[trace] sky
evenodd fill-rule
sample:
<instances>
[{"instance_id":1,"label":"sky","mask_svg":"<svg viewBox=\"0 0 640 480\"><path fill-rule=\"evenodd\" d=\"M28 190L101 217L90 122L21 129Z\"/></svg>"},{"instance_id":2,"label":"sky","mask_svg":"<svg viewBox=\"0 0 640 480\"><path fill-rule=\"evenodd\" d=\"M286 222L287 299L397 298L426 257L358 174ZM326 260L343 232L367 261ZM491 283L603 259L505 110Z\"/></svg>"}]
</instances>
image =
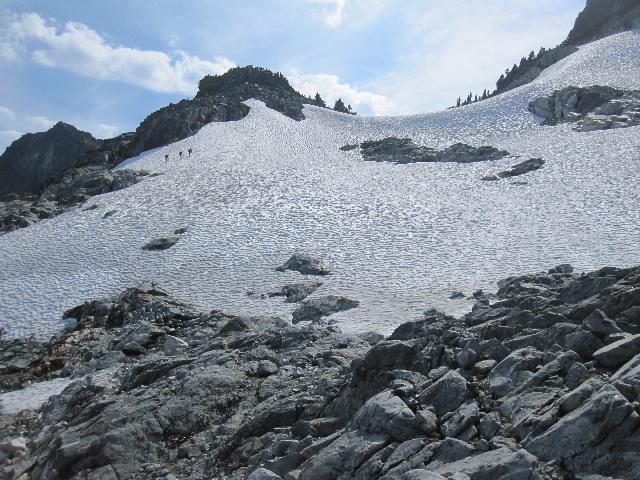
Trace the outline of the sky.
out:
<instances>
[{"instance_id":1,"label":"sky","mask_svg":"<svg viewBox=\"0 0 640 480\"><path fill-rule=\"evenodd\" d=\"M319 92L330 105L339 97L364 115L397 115L438 110L452 105L457 97L494 88L496 79L508 67L533 50L557 45L566 37L578 13L584 8L585 0L153 0L111 0L104 2L85 0L0 0L0 152L23 133L47 130L60 119L103 139L134 129L151 111L196 93L198 80L207 74L219 74L236 65L260 65L284 73L299 92L312 95Z\"/></svg>"}]
</instances>

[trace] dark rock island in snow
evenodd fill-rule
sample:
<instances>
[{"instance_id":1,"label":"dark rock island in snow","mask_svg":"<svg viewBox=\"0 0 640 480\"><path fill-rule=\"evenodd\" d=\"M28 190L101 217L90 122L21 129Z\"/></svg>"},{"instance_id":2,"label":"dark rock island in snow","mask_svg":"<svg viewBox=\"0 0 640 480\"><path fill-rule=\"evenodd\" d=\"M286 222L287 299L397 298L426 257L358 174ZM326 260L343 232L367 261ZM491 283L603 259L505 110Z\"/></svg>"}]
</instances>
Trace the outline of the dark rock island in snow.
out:
<instances>
[{"instance_id":1,"label":"dark rock island in snow","mask_svg":"<svg viewBox=\"0 0 640 480\"><path fill-rule=\"evenodd\" d=\"M388 137L381 140L375 140L363 142L359 145L361 154L365 161L388 162L400 164L427 162L444 162L469 163L496 160L506 157L510 153L488 146L475 147L460 143L455 144L443 150L437 150L429 147L416 145L411 138ZM346 145L340 149L348 151L358 147L353 145Z\"/></svg>"}]
</instances>

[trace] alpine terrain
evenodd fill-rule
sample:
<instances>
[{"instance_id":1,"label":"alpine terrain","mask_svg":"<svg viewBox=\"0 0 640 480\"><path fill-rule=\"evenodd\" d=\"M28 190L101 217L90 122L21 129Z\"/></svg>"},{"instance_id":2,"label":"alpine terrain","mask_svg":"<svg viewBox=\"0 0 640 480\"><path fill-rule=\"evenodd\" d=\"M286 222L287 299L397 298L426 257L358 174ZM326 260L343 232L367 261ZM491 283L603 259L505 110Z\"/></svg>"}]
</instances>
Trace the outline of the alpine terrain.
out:
<instances>
[{"instance_id":1,"label":"alpine terrain","mask_svg":"<svg viewBox=\"0 0 640 480\"><path fill-rule=\"evenodd\" d=\"M589 0L566 41L544 59L535 60L486 99L440 112L394 117L360 117L342 104L333 109L294 90L284 76L252 65L201 79L197 96L152 112L134 132L99 140L66 124L16 140L0 158L0 476L9 480L241 479L528 480L636 480L640 478L640 7L636 0Z\"/></svg>"}]
</instances>

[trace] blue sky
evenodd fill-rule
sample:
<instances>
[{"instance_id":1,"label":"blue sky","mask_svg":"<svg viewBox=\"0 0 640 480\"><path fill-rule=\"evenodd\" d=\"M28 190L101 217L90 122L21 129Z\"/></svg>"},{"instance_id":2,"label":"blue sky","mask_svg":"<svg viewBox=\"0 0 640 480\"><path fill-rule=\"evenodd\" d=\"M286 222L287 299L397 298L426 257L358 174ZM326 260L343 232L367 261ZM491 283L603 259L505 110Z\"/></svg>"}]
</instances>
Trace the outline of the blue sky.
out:
<instances>
[{"instance_id":1,"label":"blue sky","mask_svg":"<svg viewBox=\"0 0 640 480\"><path fill-rule=\"evenodd\" d=\"M451 105L459 94L491 88L502 71L531 50L555 46L565 37L586 0L193 0L185 1L163 0L112 0L105 2L82 0L1 0L0 13L0 152L21 133L44 130L60 119L103 138L134 129L145 116L161 106L195 94L198 79L207 73L221 73L233 65L256 64L284 72L299 91L311 94L318 90L329 102L341 97L362 114L388 115L431 111Z\"/></svg>"}]
</instances>

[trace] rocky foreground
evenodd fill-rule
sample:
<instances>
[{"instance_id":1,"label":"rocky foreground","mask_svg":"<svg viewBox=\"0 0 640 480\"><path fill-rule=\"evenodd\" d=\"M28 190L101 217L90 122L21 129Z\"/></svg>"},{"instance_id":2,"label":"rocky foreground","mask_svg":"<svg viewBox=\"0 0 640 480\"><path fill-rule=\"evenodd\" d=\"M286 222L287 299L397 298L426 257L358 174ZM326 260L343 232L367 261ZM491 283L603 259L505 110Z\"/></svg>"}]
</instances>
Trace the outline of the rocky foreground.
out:
<instances>
[{"instance_id":1,"label":"rocky foreground","mask_svg":"<svg viewBox=\"0 0 640 480\"><path fill-rule=\"evenodd\" d=\"M496 295L474 294L478 300L470 313L458 319L433 311L398 327L388 339L376 334L344 335L324 315L296 325L279 318L230 316L216 310L205 314L176 301L153 285L129 289L116 297L88 302L67 312L70 330L44 345L22 340L2 340L0 377L5 391L26 382L59 377L75 379L61 394L50 399L40 412L1 416L0 477L10 479L283 479L514 480L567 479L640 479L640 268L606 268L587 274L575 274L566 264L544 273L503 280Z\"/></svg>"}]
</instances>

